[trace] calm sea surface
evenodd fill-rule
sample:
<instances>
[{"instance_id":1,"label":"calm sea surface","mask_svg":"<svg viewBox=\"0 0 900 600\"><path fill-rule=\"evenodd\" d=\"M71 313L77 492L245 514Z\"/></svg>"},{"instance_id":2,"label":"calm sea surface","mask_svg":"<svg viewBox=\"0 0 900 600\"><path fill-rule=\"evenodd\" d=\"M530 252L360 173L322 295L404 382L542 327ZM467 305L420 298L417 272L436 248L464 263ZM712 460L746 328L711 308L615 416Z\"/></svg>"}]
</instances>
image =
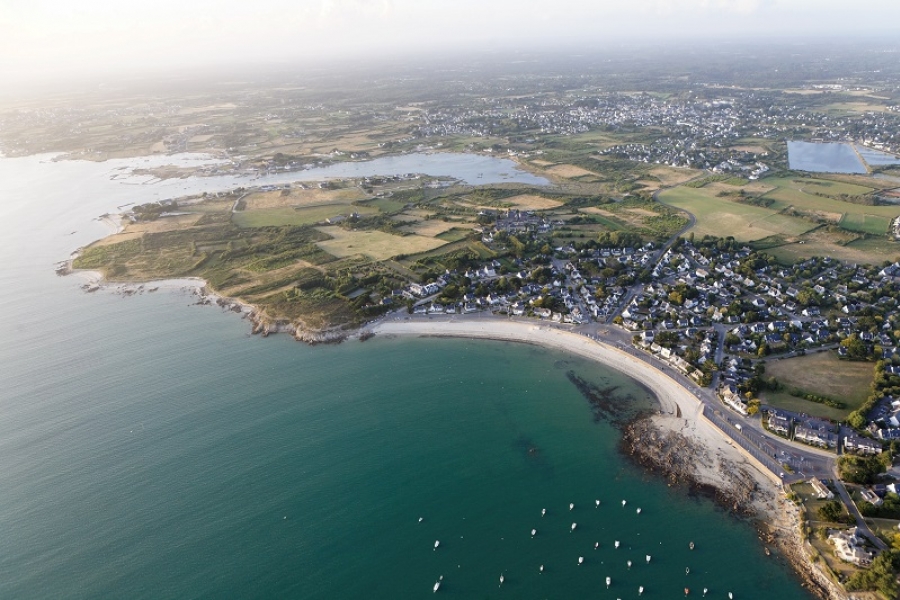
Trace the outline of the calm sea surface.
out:
<instances>
[{"instance_id":1,"label":"calm sea surface","mask_svg":"<svg viewBox=\"0 0 900 600\"><path fill-rule=\"evenodd\" d=\"M443 575L439 596L463 598L637 598L639 585L646 587L642 598L680 598L687 586L695 597L707 586L710 598L809 598L787 569L765 555L752 530L703 500L692 499L631 467L616 453L618 434L608 423L594 421L591 409L565 376L571 370L599 385L619 387L617 394L640 407L649 401L640 388L622 377L577 358L528 346L457 340L373 340L312 349L283 337L250 338L248 323L215 308L194 306L192 296L178 288L124 298L111 292L82 293L78 276L56 277L52 264L105 232L92 218L123 204L223 185L213 179L129 186L129 179L109 179L128 163L49 162L35 157L0 161L0 475L0 598L433 598L432 586Z\"/></svg>"}]
</instances>

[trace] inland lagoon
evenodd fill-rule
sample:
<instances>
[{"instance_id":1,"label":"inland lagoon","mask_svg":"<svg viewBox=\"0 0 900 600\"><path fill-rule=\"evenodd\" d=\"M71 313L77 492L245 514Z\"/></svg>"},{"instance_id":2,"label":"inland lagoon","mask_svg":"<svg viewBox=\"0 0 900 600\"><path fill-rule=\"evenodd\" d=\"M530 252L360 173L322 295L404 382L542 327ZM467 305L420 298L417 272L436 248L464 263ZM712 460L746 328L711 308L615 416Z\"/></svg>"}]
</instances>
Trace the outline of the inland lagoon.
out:
<instances>
[{"instance_id":1,"label":"inland lagoon","mask_svg":"<svg viewBox=\"0 0 900 600\"><path fill-rule=\"evenodd\" d=\"M844 143L813 143L797 141L788 141L789 167L794 170L829 173L848 173L863 174L867 173L866 167L855 150L852 144Z\"/></svg>"}]
</instances>

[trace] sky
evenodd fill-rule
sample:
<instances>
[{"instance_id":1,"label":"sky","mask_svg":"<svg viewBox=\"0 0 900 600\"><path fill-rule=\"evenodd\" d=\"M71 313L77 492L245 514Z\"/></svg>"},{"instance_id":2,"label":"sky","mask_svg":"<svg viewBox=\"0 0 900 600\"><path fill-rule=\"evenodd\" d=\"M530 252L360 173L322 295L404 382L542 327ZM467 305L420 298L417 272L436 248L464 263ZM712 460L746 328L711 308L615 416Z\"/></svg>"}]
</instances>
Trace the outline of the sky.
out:
<instances>
[{"instance_id":1,"label":"sky","mask_svg":"<svg viewBox=\"0 0 900 600\"><path fill-rule=\"evenodd\" d=\"M900 28L900 0L523 0L143 0L0 0L0 82L87 74L278 61L314 64L335 59L348 60L375 57L508 49L550 48L557 44L584 46L665 40L765 39L798 35L821 38L853 36L896 36Z\"/></svg>"}]
</instances>

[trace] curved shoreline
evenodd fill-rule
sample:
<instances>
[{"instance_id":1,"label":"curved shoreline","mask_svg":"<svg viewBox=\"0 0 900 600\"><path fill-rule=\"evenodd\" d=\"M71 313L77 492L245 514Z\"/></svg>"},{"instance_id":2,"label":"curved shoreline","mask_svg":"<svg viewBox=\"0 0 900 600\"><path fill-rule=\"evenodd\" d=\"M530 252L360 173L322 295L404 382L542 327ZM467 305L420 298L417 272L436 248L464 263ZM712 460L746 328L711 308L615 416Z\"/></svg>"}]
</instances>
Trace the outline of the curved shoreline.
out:
<instances>
[{"instance_id":1,"label":"curved shoreline","mask_svg":"<svg viewBox=\"0 0 900 600\"><path fill-rule=\"evenodd\" d=\"M800 533L801 514L784 496L781 482L771 472L736 445L703 415L702 402L673 378L649 364L608 344L571 332L543 325L502 320L456 321L388 321L384 320L363 328L363 333L392 337L439 337L504 341L531 344L575 354L616 370L648 389L660 404L663 413L650 418L651 425L659 432L684 436L707 450L707 456L694 464L694 477L698 483L718 489L728 486L729 477L739 470L754 480L759 491L753 501L753 511L760 529L760 540L777 548L809 590L821 598L837 600L848 598L847 594L824 574L811 560L806 541Z\"/></svg>"},{"instance_id":2,"label":"curved shoreline","mask_svg":"<svg viewBox=\"0 0 900 600\"><path fill-rule=\"evenodd\" d=\"M702 407L700 400L668 375L633 356L609 345L575 333L539 324L524 323L499 320L406 322L382 321L364 329L375 334L467 338L529 343L572 353L608 366L633 379L649 389L657 399L664 411L672 415L680 413L684 418L696 418Z\"/></svg>"}]
</instances>

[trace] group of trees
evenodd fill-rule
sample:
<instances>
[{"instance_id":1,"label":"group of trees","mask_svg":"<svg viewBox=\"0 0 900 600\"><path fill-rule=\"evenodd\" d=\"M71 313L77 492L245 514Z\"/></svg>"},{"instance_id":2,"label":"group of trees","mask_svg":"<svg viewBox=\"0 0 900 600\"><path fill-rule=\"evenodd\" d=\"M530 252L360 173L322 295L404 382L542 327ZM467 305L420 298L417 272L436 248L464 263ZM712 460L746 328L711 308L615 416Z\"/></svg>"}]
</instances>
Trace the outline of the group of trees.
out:
<instances>
[{"instance_id":1,"label":"group of trees","mask_svg":"<svg viewBox=\"0 0 900 600\"><path fill-rule=\"evenodd\" d=\"M817 511L818 516L821 520L834 523L842 523L851 524L856 520L844 510L844 506L839 500L831 500L819 507Z\"/></svg>"},{"instance_id":2,"label":"group of trees","mask_svg":"<svg viewBox=\"0 0 900 600\"><path fill-rule=\"evenodd\" d=\"M892 462L891 453L887 452L874 456L867 456L847 455L841 456L838 460L838 464L839 474L842 480L852 483L864 485L869 485L875 482L878 476L885 472Z\"/></svg>"},{"instance_id":3,"label":"group of trees","mask_svg":"<svg viewBox=\"0 0 900 600\"><path fill-rule=\"evenodd\" d=\"M874 370L874 377L871 387L871 393L867 399L860 408L850 413L848 417L848 423L853 427L857 429L861 429L867 425L867 416L880 399L888 395L900 395L900 377L894 375L889 373L885 370L886 365L885 361L880 360L875 363Z\"/></svg>"},{"instance_id":4,"label":"group of trees","mask_svg":"<svg viewBox=\"0 0 900 600\"><path fill-rule=\"evenodd\" d=\"M877 590L888 598L896 598L900 592L896 579L896 573L900 566L900 550L894 549L880 553L873 561L868 569L859 570L852 574L845 583L845 587L849 591Z\"/></svg>"}]
</instances>

